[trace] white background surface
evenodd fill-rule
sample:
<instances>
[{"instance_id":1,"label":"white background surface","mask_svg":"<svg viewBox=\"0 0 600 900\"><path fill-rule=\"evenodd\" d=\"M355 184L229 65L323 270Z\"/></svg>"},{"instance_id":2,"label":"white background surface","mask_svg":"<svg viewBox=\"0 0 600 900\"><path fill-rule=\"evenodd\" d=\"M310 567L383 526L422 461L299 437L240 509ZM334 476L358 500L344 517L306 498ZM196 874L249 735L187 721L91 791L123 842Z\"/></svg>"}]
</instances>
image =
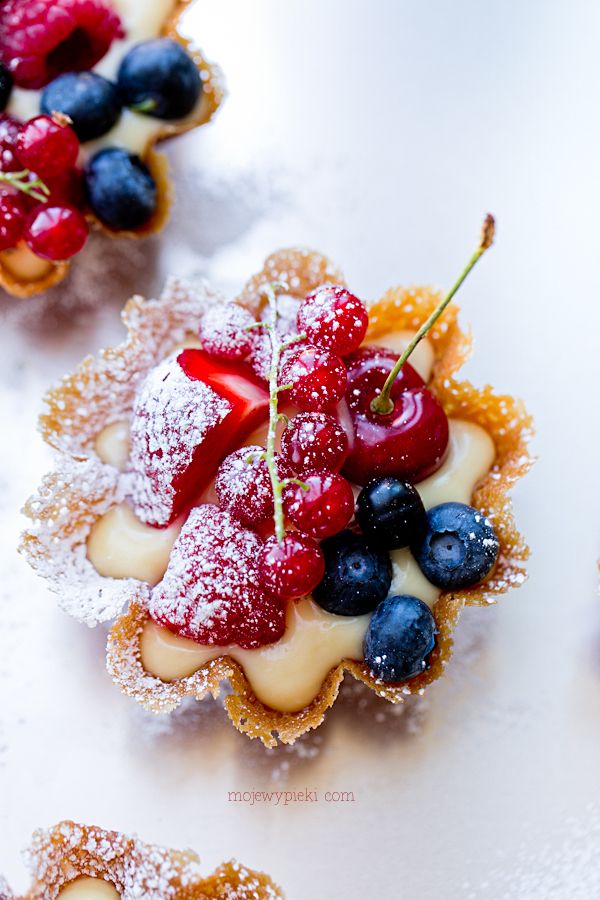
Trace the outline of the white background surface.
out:
<instances>
[{"instance_id":1,"label":"white background surface","mask_svg":"<svg viewBox=\"0 0 600 900\"><path fill-rule=\"evenodd\" d=\"M191 34L225 70L230 96L213 126L178 141L168 150L178 166L178 205L162 240L132 251L104 250L102 276L90 252L69 290L47 302L1 299L2 433L0 460L2 581L0 599L0 869L19 888L27 882L19 854L34 828L68 817L137 833L148 840L198 849L208 870L230 855L270 872L292 899L387 897L586 900L600 893L600 612L596 593L598 542L598 110L600 8L594 1L493 3L332 0L201 0L186 21ZM217 704L196 705L170 722L144 715L114 688L103 668L104 633L76 625L57 610L52 597L15 553L20 506L48 466L50 456L34 430L43 389L88 352L121 338L117 312L131 289L157 290L166 270L208 275L224 287L238 288L273 248L294 243L316 246L340 263L354 292L372 298L394 283L450 284L470 251L485 211L498 219L498 242L461 293L462 321L473 326L477 347L466 374L524 398L537 419L539 464L514 493L518 521L532 547L529 582L490 610L471 611L460 627L460 650L447 675L420 706L401 716L366 694L350 690L318 732L292 749L268 753L233 730ZM227 791L270 788L354 791L355 803L241 807L227 802ZM125 266L126 285L104 276Z\"/></svg>"}]
</instances>

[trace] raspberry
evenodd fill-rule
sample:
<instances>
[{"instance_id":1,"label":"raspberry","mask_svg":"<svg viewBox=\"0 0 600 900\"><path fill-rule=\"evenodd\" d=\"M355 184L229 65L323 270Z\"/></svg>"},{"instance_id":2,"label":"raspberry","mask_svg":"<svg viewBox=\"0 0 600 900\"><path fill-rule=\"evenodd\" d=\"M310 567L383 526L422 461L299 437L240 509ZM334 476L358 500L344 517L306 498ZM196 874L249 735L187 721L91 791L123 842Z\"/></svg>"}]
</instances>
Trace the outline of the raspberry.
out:
<instances>
[{"instance_id":1,"label":"raspberry","mask_svg":"<svg viewBox=\"0 0 600 900\"><path fill-rule=\"evenodd\" d=\"M105 55L114 40L125 36L121 21L108 0L7 0L0 7L0 57L11 72L16 84L26 88L41 88L63 72L89 70Z\"/></svg>"},{"instance_id":2,"label":"raspberry","mask_svg":"<svg viewBox=\"0 0 600 900\"><path fill-rule=\"evenodd\" d=\"M285 631L285 606L262 590L257 561L264 543L253 531L242 528L232 515L206 503L192 510L173 548L164 578L153 590L148 606L149 613L155 621L177 634L205 645L222 646L234 643L248 650L278 641Z\"/></svg>"}]
</instances>

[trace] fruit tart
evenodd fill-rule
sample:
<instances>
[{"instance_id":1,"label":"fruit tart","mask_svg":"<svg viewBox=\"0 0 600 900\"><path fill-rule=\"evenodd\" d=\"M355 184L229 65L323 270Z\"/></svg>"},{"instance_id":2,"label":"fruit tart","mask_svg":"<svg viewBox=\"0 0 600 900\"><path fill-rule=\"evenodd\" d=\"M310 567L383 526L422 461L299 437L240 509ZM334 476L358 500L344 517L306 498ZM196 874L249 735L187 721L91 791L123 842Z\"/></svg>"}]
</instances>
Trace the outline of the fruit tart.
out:
<instances>
[{"instance_id":1,"label":"fruit tart","mask_svg":"<svg viewBox=\"0 0 600 900\"><path fill-rule=\"evenodd\" d=\"M237 728L269 745L292 741L321 723L347 672L393 704L423 689L441 675L450 656L453 628L464 605L484 605L523 580L527 549L515 527L506 491L530 466L526 445L532 422L520 402L456 379L456 372L469 353L470 340L459 328L455 307L446 308L460 282L492 240L493 224L489 219L480 245L456 286L444 297L426 288L392 289L379 301L365 304L348 290L341 274L320 254L292 249L275 253L232 303L203 286L195 290L172 280L159 301L130 300L123 314L130 335L124 344L90 359L48 394L40 425L45 439L59 451L57 465L24 509L33 522L22 543L23 552L59 595L61 607L88 626L117 617L108 639L108 670L121 689L156 714L172 711L184 697L218 696L223 680L231 684L223 703Z\"/></svg>"},{"instance_id":2,"label":"fruit tart","mask_svg":"<svg viewBox=\"0 0 600 900\"><path fill-rule=\"evenodd\" d=\"M34 883L26 894L18 897L0 883L0 900L120 900L132 900L143 897L147 900L206 900L219 897L234 900L267 900L271 898L282 898L283 894L267 875L250 870L233 860L222 865L208 878L201 875L198 856L192 850L178 851L144 843L136 837L64 820L51 829L35 831L27 856Z\"/></svg>"},{"instance_id":3,"label":"fruit tart","mask_svg":"<svg viewBox=\"0 0 600 900\"><path fill-rule=\"evenodd\" d=\"M219 74L179 33L178 22L189 0L38 0L34 3L6 0L0 6L0 285L13 295L22 297L43 291L65 278L70 259L83 249L92 225L114 235L141 237L160 230L168 216L171 193L166 157L155 149L159 141L208 122L223 98Z\"/></svg>"}]
</instances>

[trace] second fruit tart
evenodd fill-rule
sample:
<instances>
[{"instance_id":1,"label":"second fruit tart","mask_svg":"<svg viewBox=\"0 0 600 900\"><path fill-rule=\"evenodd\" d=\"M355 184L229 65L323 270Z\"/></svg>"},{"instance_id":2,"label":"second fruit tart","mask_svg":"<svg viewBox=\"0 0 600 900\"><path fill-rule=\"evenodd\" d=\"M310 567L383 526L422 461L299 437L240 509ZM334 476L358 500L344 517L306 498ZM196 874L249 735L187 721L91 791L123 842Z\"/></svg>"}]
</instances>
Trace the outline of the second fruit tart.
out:
<instances>
[{"instance_id":1,"label":"second fruit tart","mask_svg":"<svg viewBox=\"0 0 600 900\"><path fill-rule=\"evenodd\" d=\"M395 289L366 305L347 290L341 274L321 255L292 249L274 254L231 304L204 286L196 291L172 281L159 301L131 300L123 315L130 334L125 344L89 359L49 395L41 424L45 439L59 451L58 466L24 510L33 522L21 545L34 568L47 578L65 610L89 626L118 617L108 640L108 669L121 688L151 711L168 713L186 696L218 695L223 679L233 687L223 703L238 729L272 747L278 738L287 743L320 724L347 671L393 704L423 689L442 674L451 652L453 630L463 605L487 604L523 579L527 550L514 525L507 490L531 465L526 446L532 422L519 402L454 377L471 348L448 301L494 236L489 219L479 248L452 290L444 297L426 288Z\"/></svg>"},{"instance_id":2,"label":"second fruit tart","mask_svg":"<svg viewBox=\"0 0 600 900\"><path fill-rule=\"evenodd\" d=\"M167 220L172 190L165 156L156 149L157 142L208 122L223 97L219 74L181 34L178 21L190 0L38 0L34 3L6 0L0 6L0 286L17 297L41 292L64 279L70 260L84 248L90 223L115 236L141 237L159 231Z\"/></svg>"}]
</instances>

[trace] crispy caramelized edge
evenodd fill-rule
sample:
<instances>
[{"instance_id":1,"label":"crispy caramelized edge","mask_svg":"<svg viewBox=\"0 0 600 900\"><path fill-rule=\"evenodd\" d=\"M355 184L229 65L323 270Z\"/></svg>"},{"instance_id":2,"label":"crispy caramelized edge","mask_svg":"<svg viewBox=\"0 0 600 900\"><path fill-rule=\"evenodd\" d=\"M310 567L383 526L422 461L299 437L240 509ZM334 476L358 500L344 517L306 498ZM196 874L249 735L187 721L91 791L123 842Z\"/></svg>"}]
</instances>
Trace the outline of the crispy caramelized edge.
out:
<instances>
[{"instance_id":1,"label":"crispy caramelized edge","mask_svg":"<svg viewBox=\"0 0 600 900\"><path fill-rule=\"evenodd\" d=\"M179 22L186 9L194 0L179 0L161 30L161 34L175 40L183 46L195 62L203 81L202 97L196 112L180 122L166 123L147 144L143 156L156 182L158 190L158 203L156 211L149 222L137 230L110 230L90 213L90 221L98 230L115 237L142 238L160 232L168 220L174 192L167 157L157 149L157 144L166 139L184 133L209 122L222 102L225 94L220 69L207 61L192 41L183 37L179 30ZM3 255L12 251L0 251L0 286L12 296L26 298L45 291L61 282L66 276L70 268L70 261L51 263L48 272L39 279L32 281L20 280L3 263Z\"/></svg>"},{"instance_id":2,"label":"crispy caramelized edge","mask_svg":"<svg viewBox=\"0 0 600 900\"><path fill-rule=\"evenodd\" d=\"M363 663L345 659L328 674L317 697L303 710L293 713L277 712L257 700L241 666L228 656L208 662L190 676L167 683L145 672L141 664L140 635L149 615L137 601L113 624L108 641L106 666L120 688L146 708L157 713L172 711L186 697L218 696L223 680L229 680L233 692L224 698L224 706L237 729L271 748L279 741L291 744L301 735L321 725L327 710L333 705L346 671L391 703L400 703L406 695L420 693L441 675L451 655L453 630L464 605L487 605L526 578L523 563L529 551L516 527L508 492L517 479L526 473L533 463L526 446L534 426L522 403L509 396L495 394L489 386L479 390L466 381L457 381L455 374L470 354L472 339L459 328L457 307L450 307L429 335L435 351L435 363L430 386L449 415L466 419L485 428L495 441L496 459L492 469L474 491L472 503L493 519L500 543L500 556L494 572L484 584L466 590L442 594L434 608L439 637L427 671L403 684L386 684L374 677ZM263 281L287 280L293 294L301 297L321 283L344 280L324 256L306 251L284 250L269 256L262 271L252 278L237 299L255 313L261 307L257 289ZM55 446L67 445L84 423L77 421L77 410L86 391L95 389L93 363L88 359L77 372L49 395L50 412L40 421L46 440ZM415 330L435 306L440 295L428 288L398 288L388 291L381 300L370 304L369 338L374 338L393 327ZM143 314L134 317L135 330L130 334L130 342L112 351L112 363L134 368L145 326ZM73 516L82 498L75 496ZM35 536L25 535L25 548ZM170 311L163 310L167 327Z\"/></svg>"},{"instance_id":3,"label":"crispy caramelized edge","mask_svg":"<svg viewBox=\"0 0 600 900\"><path fill-rule=\"evenodd\" d=\"M66 820L47 830L39 830L34 833L28 855L34 881L28 892L18 900L49 900L56 897L61 888L81 876L101 878L113 885L118 892L123 892L127 885L127 875L137 872L141 882L138 886L156 897L156 877L164 876L163 868L168 870L169 897L173 900L200 900L222 897L263 900L285 897L280 888L264 873L254 871L232 860L221 865L208 877L199 876L197 854L190 850L178 851L144 843L139 838ZM102 851L98 852L95 848L101 845Z\"/></svg>"}]
</instances>

